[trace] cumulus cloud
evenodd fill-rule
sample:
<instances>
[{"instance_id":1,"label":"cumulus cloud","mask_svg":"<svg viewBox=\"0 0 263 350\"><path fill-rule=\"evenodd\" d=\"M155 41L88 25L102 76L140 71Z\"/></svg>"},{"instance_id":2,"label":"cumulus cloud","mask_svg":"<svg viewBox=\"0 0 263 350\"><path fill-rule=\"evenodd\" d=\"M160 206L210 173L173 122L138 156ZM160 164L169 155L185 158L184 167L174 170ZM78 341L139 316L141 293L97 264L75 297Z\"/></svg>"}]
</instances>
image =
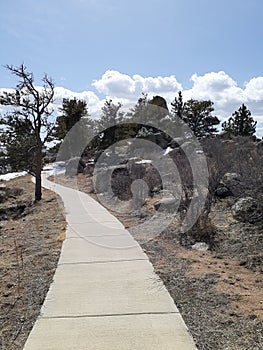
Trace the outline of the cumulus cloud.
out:
<instances>
[{"instance_id":1,"label":"cumulus cloud","mask_svg":"<svg viewBox=\"0 0 263 350\"><path fill-rule=\"evenodd\" d=\"M86 101L89 109L90 114L91 113L95 113L98 109L100 106L100 100L99 98L94 92L90 91L75 92L68 89L66 89L62 87L55 87L54 94L54 105L55 109L61 107L63 98L69 98L67 99L74 98Z\"/></svg>"},{"instance_id":2,"label":"cumulus cloud","mask_svg":"<svg viewBox=\"0 0 263 350\"><path fill-rule=\"evenodd\" d=\"M190 90L186 91L186 95L199 99L210 99L219 105L223 106L227 104L231 99L231 101L240 103L244 101L245 95L243 90L237 86L237 83L228 75L225 72L221 71L219 72L215 72L207 73L202 76L195 74L191 77L191 81L193 82L193 86Z\"/></svg>"},{"instance_id":3,"label":"cumulus cloud","mask_svg":"<svg viewBox=\"0 0 263 350\"><path fill-rule=\"evenodd\" d=\"M166 77L143 77L140 75L136 74L131 77L131 76L112 70L108 70L102 75L101 79L94 81L92 85L97 89L97 91L107 96L111 96L112 98L116 98L129 100L136 101L140 96L142 92L148 93L150 96L158 94L161 95L166 95L172 93L174 94L178 91L182 89L182 86L173 75Z\"/></svg>"},{"instance_id":4,"label":"cumulus cloud","mask_svg":"<svg viewBox=\"0 0 263 350\"><path fill-rule=\"evenodd\" d=\"M248 82L246 83L245 88L245 93L247 97L248 100L250 100L258 102L258 101L262 102L263 98L263 77L255 77L257 78L253 78Z\"/></svg>"},{"instance_id":5,"label":"cumulus cloud","mask_svg":"<svg viewBox=\"0 0 263 350\"><path fill-rule=\"evenodd\" d=\"M193 98L198 99L209 99L214 102L215 114L220 118L221 122L231 116L233 112L239 108L242 103L245 103L252 113L254 119L258 121L258 124L263 123L263 77L252 78L249 82L245 83L244 87L239 87L236 81L226 73L223 70L218 72L212 72L199 76L196 74L192 75L191 80L193 84L192 88L187 90L183 90L183 95L185 99ZM262 130L258 127L258 134L262 136Z\"/></svg>"},{"instance_id":6,"label":"cumulus cloud","mask_svg":"<svg viewBox=\"0 0 263 350\"><path fill-rule=\"evenodd\" d=\"M60 87L55 87L55 103L54 105L56 112L61 105L63 98L75 98L84 100L88 103L89 112L96 118L99 114L105 98L110 98L114 101L119 101L127 108L133 106L141 95L142 92L148 93L149 97L156 95L160 95L167 99L168 106L177 95L180 89L183 93L184 100L191 98L204 100L209 99L214 102L215 114L223 121L227 118L244 103L245 103L252 113L254 119L258 121L258 125L257 132L258 136L263 136L263 77L256 77L245 83L243 87L238 86L237 82L224 71L214 72L207 73L203 75L193 74L191 78L192 83L192 87L188 89L183 89L183 87L174 75L161 77L146 77L136 74L132 76L127 75L114 70L108 70L100 78L92 83L92 87L96 89L98 93L105 97L99 98L96 93L90 90L80 92L76 92ZM0 88L0 92L4 90Z\"/></svg>"}]
</instances>

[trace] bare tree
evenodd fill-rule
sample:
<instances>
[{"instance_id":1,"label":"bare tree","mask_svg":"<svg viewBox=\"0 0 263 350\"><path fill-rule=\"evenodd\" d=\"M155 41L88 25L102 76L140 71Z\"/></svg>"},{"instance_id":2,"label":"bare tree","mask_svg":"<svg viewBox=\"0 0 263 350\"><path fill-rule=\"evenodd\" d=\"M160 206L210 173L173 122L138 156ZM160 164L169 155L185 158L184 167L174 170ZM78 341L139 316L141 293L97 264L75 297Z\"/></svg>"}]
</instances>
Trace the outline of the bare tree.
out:
<instances>
[{"instance_id":1,"label":"bare tree","mask_svg":"<svg viewBox=\"0 0 263 350\"><path fill-rule=\"evenodd\" d=\"M1 122L8 127L8 123L12 117L16 118L27 123L28 127L32 132L34 136L34 143L32 146L32 151L34 151L36 156L35 159L35 175L36 179L35 186L35 199L36 201L40 200L42 196L41 185L41 179L43 147L47 141L49 141L53 130L54 124L49 121L49 118L53 112L53 109L49 107L52 104L54 96L54 84L52 79L45 74L42 79L43 85L40 87L35 86L33 73L27 71L27 68L22 64L17 67L11 65L7 65L4 67L19 79L19 80L14 91L6 91L0 94L0 105L15 107L11 115L9 112Z\"/></svg>"}]
</instances>

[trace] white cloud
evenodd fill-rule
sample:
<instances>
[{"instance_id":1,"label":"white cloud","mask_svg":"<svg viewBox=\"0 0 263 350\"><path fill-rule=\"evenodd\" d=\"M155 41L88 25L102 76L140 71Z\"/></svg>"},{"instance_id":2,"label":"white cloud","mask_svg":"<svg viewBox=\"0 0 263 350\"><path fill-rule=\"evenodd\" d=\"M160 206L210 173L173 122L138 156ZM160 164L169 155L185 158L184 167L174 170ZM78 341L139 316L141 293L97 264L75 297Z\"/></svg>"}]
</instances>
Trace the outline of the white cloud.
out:
<instances>
[{"instance_id":1,"label":"white cloud","mask_svg":"<svg viewBox=\"0 0 263 350\"><path fill-rule=\"evenodd\" d=\"M257 78L252 78L245 86L245 93L247 97L248 100L257 101L255 102L261 101L262 103L263 97L263 77L255 77Z\"/></svg>"},{"instance_id":2,"label":"white cloud","mask_svg":"<svg viewBox=\"0 0 263 350\"><path fill-rule=\"evenodd\" d=\"M210 99L219 105L220 104L221 106L227 104L230 100L234 102L242 103L245 97L244 92L241 88L238 87L236 82L228 75L224 71L215 72L207 73L202 76L195 74L190 78L193 83L193 87L187 92L188 97L203 99Z\"/></svg>"},{"instance_id":3,"label":"white cloud","mask_svg":"<svg viewBox=\"0 0 263 350\"><path fill-rule=\"evenodd\" d=\"M156 95L160 95L167 99L168 106L177 95L179 90L183 91L184 101L190 98L201 99L211 99L214 103L215 113L222 121L229 117L233 112L239 108L242 103L246 104L252 115L258 122L257 134L263 137L263 77L256 77L245 83L243 87L239 87L236 81L226 73L222 71L207 73L199 76L195 74L191 76L192 88L184 90L182 86L173 75L165 77L143 77L138 74L131 76L112 70L108 70L97 80L93 82L92 86L101 94L106 98L110 98L114 101L118 101L122 103L124 107L130 107L134 105L143 92L148 93L149 97ZM55 102L54 106L56 111L61 106L63 98L75 98L84 100L88 103L89 112L94 116L98 116L100 109L104 102L104 98L99 98L95 92L89 90L80 92L76 92L60 87L55 87ZM4 90L0 88L0 93Z\"/></svg>"},{"instance_id":4,"label":"white cloud","mask_svg":"<svg viewBox=\"0 0 263 350\"><path fill-rule=\"evenodd\" d=\"M202 76L195 74L191 77L191 81L194 83L191 89L183 91L183 95L186 100L190 98L205 100L210 100L214 102L215 113L222 121L226 119L243 103L247 103L247 98L245 93L243 89L237 86L237 83L229 75L222 71L217 72L213 72L207 73Z\"/></svg>"},{"instance_id":5,"label":"white cloud","mask_svg":"<svg viewBox=\"0 0 263 350\"><path fill-rule=\"evenodd\" d=\"M92 91L86 90L88 91L77 92L67 89L63 87L55 87L54 92L54 102L52 106L55 112L55 114L59 114L58 110L62 105L63 98L69 98L67 99L74 98L86 101L88 106L88 110L90 114L95 114L101 107L103 103L96 94ZM0 104L0 115L5 113L8 111L12 110L12 108L5 106L1 106ZM4 92L14 92L14 89L0 88L0 94ZM43 90L43 87L39 86L36 88L40 91Z\"/></svg>"},{"instance_id":6,"label":"white cloud","mask_svg":"<svg viewBox=\"0 0 263 350\"><path fill-rule=\"evenodd\" d=\"M254 78L245 84L243 88L238 86L236 81L223 71L213 72L207 73L201 76L194 74L191 78L193 85L191 89L182 91L185 99L193 98L200 99L209 99L213 101L215 110L214 112L220 119L222 121L226 119L244 103L252 113L254 119L258 121L258 124L263 122L263 77ZM262 130L258 129L258 135L262 136Z\"/></svg>"},{"instance_id":7,"label":"white cloud","mask_svg":"<svg viewBox=\"0 0 263 350\"><path fill-rule=\"evenodd\" d=\"M100 80L94 81L92 85L101 93L106 95L110 95L112 97L129 98L134 95L137 91L136 85L134 80L129 76L116 71L107 70L103 75Z\"/></svg>"},{"instance_id":8,"label":"white cloud","mask_svg":"<svg viewBox=\"0 0 263 350\"><path fill-rule=\"evenodd\" d=\"M102 75L101 79L94 81L92 85L101 93L114 98L124 99L129 100L136 101L140 96L142 92L148 93L150 96L158 94L161 95L166 95L172 93L174 94L182 88L181 84L176 80L175 76L172 75L168 77L143 77L137 74L132 76L127 75L113 70L108 70Z\"/></svg>"},{"instance_id":9,"label":"white cloud","mask_svg":"<svg viewBox=\"0 0 263 350\"><path fill-rule=\"evenodd\" d=\"M66 89L62 87L55 87L54 96L55 101L54 104L55 109L61 107L63 98L69 98L67 99L74 98L86 101L88 106L88 109L90 113L95 113L98 109L100 105L100 100L99 98L94 92L90 91L75 92L68 89Z\"/></svg>"},{"instance_id":10,"label":"white cloud","mask_svg":"<svg viewBox=\"0 0 263 350\"><path fill-rule=\"evenodd\" d=\"M130 106L136 102L143 92L148 93L149 97L156 95L160 95L166 98L169 105L177 95L178 91L182 89L184 99L186 100L191 98L204 100L209 99L214 102L215 114L223 121L229 117L233 112L239 108L242 103L245 103L258 123L263 122L263 77L253 78L242 87L239 87L236 81L224 71L215 72L211 72L201 75L193 74L191 78L192 86L190 89L184 90L182 86L173 75L165 77L143 77L137 74L132 76L127 75L114 70L107 70L99 80L94 81L92 85L96 88L99 93L111 98L115 101L119 101L124 105Z\"/></svg>"}]
</instances>

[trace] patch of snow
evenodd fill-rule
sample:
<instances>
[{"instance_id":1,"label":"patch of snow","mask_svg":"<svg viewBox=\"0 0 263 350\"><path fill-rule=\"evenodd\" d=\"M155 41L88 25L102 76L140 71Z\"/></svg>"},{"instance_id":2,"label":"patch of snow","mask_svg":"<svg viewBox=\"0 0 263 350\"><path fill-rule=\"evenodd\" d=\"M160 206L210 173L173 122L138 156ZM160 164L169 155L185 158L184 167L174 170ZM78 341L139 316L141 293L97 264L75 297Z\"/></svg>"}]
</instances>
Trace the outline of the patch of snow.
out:
<instances>
[{"instance_id":1,"label":"patch of snow","mask_svg":"<svg viewBox=\"0 0 263 350\"><path fill-rule=\"evenodd\" d=\"M25 171L21 172L17 172L9 173L2 175L0 175L0 181L8 181L18 177L25 176L29 174Z\"/></svg>"},{"instance_id":2,"label":"patch of snow","mask_svg":"<svg viewBox=\"0 0 263 350\"><path fill-rule=\"evenodd\" d=\"M66 169L66 167L65 162L60 161L60 162L51 163L46 165L43 169L43 173L44 172L50 176L51 175L64 173Z\"/></svg>"},{"instance_id":3,"label":"patch of snow","mask_svg":"<svg viewBox=\"0 0 263 350\"><path fill-rule=\"evenodd\" d=\"M136 164L151 164L152 162L152 160L140 160L142 161L137 161Z\"/></svg>"},{"instance_id":4,"label":"patch of snow","mask_svg":"<svg viewBox=\"0 0 263 350\"><path fill-rule=\"evenodd\" d=\"M173 151L173 147L172 149L169 145L169 147L167 147L164 151L163 155L167 155L168 154L172 151Z\"/></svg>"},{"instance_id":5,"label":"patch of snow","mask_svg":"<svg viewBox=\"0 0 263 350\"><path fill-rule=\"evenodd\" d=\"M193 246L192 244L192 249L200 251L207 251L209 249L209 245L204 242L199 242L195 243Z\"/></svg>"}]
</instances>

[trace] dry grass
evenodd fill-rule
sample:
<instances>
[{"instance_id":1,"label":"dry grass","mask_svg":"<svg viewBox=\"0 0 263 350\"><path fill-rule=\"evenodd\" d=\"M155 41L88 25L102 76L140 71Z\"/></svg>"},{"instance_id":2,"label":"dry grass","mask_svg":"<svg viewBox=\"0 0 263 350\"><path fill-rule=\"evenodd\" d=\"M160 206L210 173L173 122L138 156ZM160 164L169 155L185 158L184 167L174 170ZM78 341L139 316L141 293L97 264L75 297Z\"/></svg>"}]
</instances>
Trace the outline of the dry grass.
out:
<instances>
[{"instance_id":1,"label":"dry grass","mask_svg":"<svg viewBox=\"0 0 263 350\"><path fill-rule=\"evenodd\" d=\"M34 187L30 177L23 177L4 183L10 188L21 188L20 194L15 197L10 198L5 202L1 204L2 208L19 203L26 203L25 211L17 217L12 219L1 221L0 238L0 277L1 281L0 288L0 349L17 350L22 349L30 331L39 313L46 294L52 281L60 253L62 241L65 237L65 229L66 225L62 210L62 206L58 204L59 199L51 191L43 190L43 200L37 203L33 203L34 195Z\"/></svg>"}]
</instances>

